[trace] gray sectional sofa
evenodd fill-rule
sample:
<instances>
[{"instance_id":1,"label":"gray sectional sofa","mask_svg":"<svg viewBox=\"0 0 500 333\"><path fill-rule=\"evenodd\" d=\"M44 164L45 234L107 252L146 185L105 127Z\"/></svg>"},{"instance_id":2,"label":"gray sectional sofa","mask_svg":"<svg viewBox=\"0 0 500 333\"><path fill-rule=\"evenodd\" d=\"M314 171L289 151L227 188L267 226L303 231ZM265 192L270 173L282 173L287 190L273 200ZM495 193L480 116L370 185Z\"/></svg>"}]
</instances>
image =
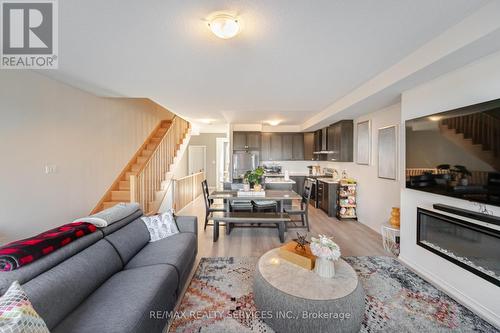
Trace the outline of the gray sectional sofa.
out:
<instances>
[{"instance_id":1,"label":"gray sectional sofa","mask_svg":"<svg viewBox=\"0 0 500 333\"><path fill-rule=\"evenodd\" d=\"M175 235L149 244L149 233L145 225L140 219L143 213L139 210L126 218L79 239L41 259L11 272L0 272L0 294L3 294L14 280L18 280L27 294L35 309L45 321L52 333L93 333L162 332L168 321L167 313L173 309L194 265L197 252L197 218L178 216L177 222L181 232Z\"/></svg>"}]
</instances>

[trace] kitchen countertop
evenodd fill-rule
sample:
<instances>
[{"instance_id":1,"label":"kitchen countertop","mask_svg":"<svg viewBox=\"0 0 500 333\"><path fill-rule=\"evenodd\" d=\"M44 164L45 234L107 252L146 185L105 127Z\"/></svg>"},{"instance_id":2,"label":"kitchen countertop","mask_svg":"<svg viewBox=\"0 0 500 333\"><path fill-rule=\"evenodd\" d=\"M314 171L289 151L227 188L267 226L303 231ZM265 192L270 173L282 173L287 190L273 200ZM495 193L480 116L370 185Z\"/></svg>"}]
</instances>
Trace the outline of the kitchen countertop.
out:
<instances>
[{"instance_id":1,"label":"kitchen countertop","mask_svg":"<svg viewBox=\"0 0 500 333\"><path fill-rule=\"evenodd\" d=\"M337 184L339 183L339 179L329 178L324 177L322 178L317 178L317 180L330 184Z\"/></svg>"},{"instance_id":2,"label":"kitchen countertop","mask_svg":"<svg viewBox=\"0 0 500 333\"><path fill-rule=\"evenodd\" d=\"M293 184L297 183L293 180L289 179L290 180L286 180L283 178L279 178L277 179L273 177L269 177L271 178L266 178L265 181L266 184Z\"/></svg>"},{"instance_id":3,"label":"kitchen countertop","mask_svg":"<svg viewBox=\"0 0 500 333\"><path fill-rule=\"evenodd\" d=\"M283 177L286 175L283 173L264 173L263 177ZM289 175L290 177L295 176L308 176L310 175L306 172L300 173L302 172L289 172Z\"/></svg>"}]
</instances>

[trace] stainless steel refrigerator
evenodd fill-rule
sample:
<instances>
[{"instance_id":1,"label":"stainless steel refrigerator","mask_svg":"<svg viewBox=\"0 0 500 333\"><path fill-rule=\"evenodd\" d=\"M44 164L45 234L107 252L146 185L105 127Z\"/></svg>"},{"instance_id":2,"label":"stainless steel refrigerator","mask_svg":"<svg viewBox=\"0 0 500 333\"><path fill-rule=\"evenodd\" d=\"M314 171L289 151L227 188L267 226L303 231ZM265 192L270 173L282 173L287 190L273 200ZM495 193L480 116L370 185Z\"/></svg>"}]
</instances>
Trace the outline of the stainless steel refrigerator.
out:
<instances>
[{"instance_id":1,"label":"stainless steel refrigerator","mask_svg":"<svg viewBox=\"0 0 500 333\"><path fill-rule=\"evenodd\" d=\"M241 151L233 153L233 180L235 181L242 180L246 172L253 170L258 167L259 163L259 153L255 151L256 152L248 151L250 152Z\"/></svg>"}]
</instances>

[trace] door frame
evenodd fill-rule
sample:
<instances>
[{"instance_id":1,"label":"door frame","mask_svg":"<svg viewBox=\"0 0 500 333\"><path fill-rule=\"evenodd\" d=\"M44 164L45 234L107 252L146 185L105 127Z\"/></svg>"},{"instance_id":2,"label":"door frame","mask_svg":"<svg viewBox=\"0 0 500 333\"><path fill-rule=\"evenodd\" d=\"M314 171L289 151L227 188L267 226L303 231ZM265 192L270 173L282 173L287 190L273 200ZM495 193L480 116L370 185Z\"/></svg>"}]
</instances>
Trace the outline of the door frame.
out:
<instances>
[{"instance_id":1,"label":"door frame","mask_svg":"<svg viewBox=\"0 0 500 333\"><path fill-rule=\"evenodd\" d=\"M221 166L221 154L224 154L224 143L228 143L228 157L227 155L228 161L228 168L227 172L229 173L230 165L229 143L229 139L226 137L217 137L216 140L216 188L222 187L222 184L219 184L221 178L225 177L224 176L224 172L227 170L224 170L224 165ZM221 176L219 172L222 167L223 171L223 173Z\"/></svg>"}]
</instances>

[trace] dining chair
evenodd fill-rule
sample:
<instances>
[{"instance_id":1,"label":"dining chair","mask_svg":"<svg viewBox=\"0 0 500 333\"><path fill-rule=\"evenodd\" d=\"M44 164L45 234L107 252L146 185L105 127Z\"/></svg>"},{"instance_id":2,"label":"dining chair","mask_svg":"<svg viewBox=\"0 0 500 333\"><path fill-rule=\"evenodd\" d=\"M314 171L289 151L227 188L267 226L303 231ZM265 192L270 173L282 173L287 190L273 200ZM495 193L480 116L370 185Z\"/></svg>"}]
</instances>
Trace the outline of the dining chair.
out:
<instances>
[{"instance_id":1,"label":"dining chair","mask_svg":"<svg viewBox=\"0 0 500 333\"><path fill-rule=\"evenodd\" d=\"M205 205L206 210L204 226L204 230L206 230L207 225L210 225L208 223L210 215L213 212L222 212L226 211L226 205L222 204L217 204L213 203L213 200L209 199L209 190L207 180L204 180L201 182Z\"/></svg>"},{"instance_id":2,"label":"dining chair","mask_svg":"<svg viewBox=\"0 0 500 333\"><path fill-rule=\"evenodd\" d=\"M309 220L308 216L309 204L311 196L311 184L307 179L304 185L303 191L302 193L302 197L300 201L300 206L292 206L294 205L284 207L284 211L290 215L300 215L302 224L302 227L307 228L307 231L310 231Z\"/></svg>"}]
</instances>

